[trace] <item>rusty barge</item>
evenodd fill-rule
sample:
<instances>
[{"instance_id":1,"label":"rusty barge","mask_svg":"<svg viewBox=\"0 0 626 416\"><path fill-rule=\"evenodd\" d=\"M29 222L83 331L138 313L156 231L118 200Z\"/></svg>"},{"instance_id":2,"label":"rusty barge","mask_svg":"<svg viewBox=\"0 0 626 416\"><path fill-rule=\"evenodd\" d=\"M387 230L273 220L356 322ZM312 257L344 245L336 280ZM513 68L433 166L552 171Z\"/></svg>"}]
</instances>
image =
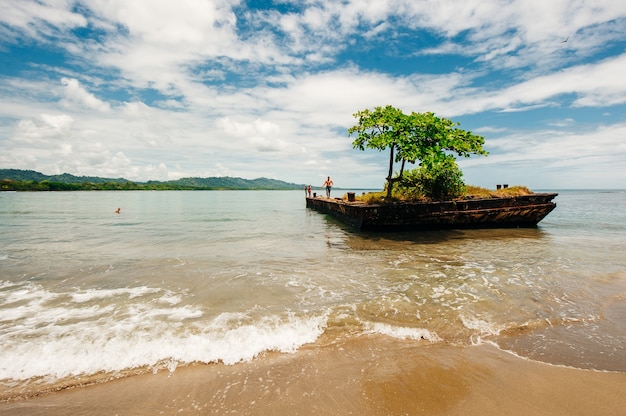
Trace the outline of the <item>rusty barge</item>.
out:
<instances>
[{"instance_id":1,"label":"rusty barge","mask_svg":"<svg viewBox=\"0 0 626 416\"><path fill-rule=\"evenodd\" d=\"M306 198L306 207L330 215L359 230L390 231L448 229L497 228L534 227L557 206L552 200L559 194L555 193L534 193L529 195L493 198L475 198L438 202L406 202L370 204L354 200L350 194L348 200L315 196Z\"/></svg>"}]
</instances>

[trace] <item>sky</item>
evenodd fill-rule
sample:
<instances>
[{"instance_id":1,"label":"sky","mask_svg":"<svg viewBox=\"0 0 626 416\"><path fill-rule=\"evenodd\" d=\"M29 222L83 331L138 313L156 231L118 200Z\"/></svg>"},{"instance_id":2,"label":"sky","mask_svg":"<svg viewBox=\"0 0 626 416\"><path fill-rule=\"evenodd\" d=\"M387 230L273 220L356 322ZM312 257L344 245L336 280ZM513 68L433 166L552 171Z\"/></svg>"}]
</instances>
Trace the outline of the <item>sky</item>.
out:
<instances>
[{"instance_id":1,"label":"sky","mask_svg":"<svg viewBox=\"0 0 626 416\"><path fill-rule=\"evenodd\" d=\"M0 168L30 169L50 175L64 173L145 181L200 177L227 176L251 179L262 177L318 186L330 175L337 187L382 189L388 169L388 152L354 150L347 130L356 123L355 112L389 104L406 112L431 112L460 123L459 127L484 137L489 155L458 159L466 183L494 189L497 184L522 185L534 189L625 189L626 177L626 2L613 0L248 0L0 0Z\"/></svg>"}]
</instances>

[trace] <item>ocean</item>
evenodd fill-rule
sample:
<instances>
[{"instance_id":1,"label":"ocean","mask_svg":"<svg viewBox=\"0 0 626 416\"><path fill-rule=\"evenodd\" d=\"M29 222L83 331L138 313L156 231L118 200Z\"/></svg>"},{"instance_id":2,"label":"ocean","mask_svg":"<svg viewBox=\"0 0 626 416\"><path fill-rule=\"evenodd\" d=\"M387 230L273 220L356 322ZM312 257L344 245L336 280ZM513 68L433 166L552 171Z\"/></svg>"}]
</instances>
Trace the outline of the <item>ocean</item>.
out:
<instances>
[{"instance_id":1,"label":"ocean","mask_svg":"<svg viewBox=\"0 0 626 416\"><path fill-rule=\"evenodd\" d=\"M0 399L29 396L48 391L146 373L170 371L197 364L229 365L263 359L266 352L289 354L301 349L374 334L413 342L416 348L437 345L469 346L486 343L529 359L556 365L613 372L626 372L626 191L568 190L559 192L556 209L535 228L382 233L360 233L329 217L306 208L303 191L151 191L0 193Z\"/></svg>"}]
</instances>

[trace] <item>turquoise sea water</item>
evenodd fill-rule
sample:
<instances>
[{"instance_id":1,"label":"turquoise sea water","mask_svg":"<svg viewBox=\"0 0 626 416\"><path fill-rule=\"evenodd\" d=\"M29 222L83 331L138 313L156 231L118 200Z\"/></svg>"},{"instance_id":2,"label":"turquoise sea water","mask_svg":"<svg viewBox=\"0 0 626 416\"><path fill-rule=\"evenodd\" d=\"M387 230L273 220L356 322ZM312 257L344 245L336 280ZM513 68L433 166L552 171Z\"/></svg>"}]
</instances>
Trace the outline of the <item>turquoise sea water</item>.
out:
<instances>
[{"instance_id":1,"label":"turquoise sea water","mask_svg":"<svg viewBox=\"0 0 626 416\"><path fill-rule=\"evenodd\" d=\"M526 357L550 363L601 370L626 372L626 191L559 191L556 209L534 229L438 231L384 234L357 232L331 218L306 208L302 191L145 191L135 192L0 193L0 388L4 397L57 385L70 385L90 377L97 378L176 367L196 362L230 364L255 358L262 352L273 350L289 353L316 341L374 333L416 341L416 348L424 342L463 345L490 342Z\"/></svg>"}]
</instances>

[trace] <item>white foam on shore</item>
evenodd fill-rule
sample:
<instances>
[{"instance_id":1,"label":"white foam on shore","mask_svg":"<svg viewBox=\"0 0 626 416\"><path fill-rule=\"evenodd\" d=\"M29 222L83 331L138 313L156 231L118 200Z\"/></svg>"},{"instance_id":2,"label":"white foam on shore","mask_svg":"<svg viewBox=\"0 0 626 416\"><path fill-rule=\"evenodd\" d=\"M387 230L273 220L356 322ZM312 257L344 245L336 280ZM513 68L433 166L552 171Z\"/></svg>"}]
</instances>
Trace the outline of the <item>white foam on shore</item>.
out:
<instances>
[{"instance_id":1,"label":"white foam on shore","mask_svg":"<svg viewBox=\"0 0 626 416\"><path fill-rule=\"evenodd\" d=\"M364 324L365 329L363 333L369 333L386 335L394 338L406 340L406 339L419 340L423 339L432 342L440 342L441 338L435 333L423 328L419 328L394 326L388 324L368 322Z\"/></svg>"},{"instance_id":2,"label":"white foam on shore","mask_svg":"<svg viewBox=\"0 0 626 416\"><path fill-rule=\"evenodd\" d=\"M140 287L132 288L106 289L91 289L83 291L78 291L71 294L72 299L74 302L81 303L88 302L93 300L102 299L127 295L130 299L151 293L156 293L160 291L159 289L150 288L144 286Z\"/></svg>"},{"instance_id":3,"label":"white foam on shore","mask_svg":"<svg viewBox=\"0 0 626 416\"><path fill-rule=\"evenodd\" d=\"M462 314L459 316L464 326L468 329L474 331L471 337L470 342L474 345L478 345L484 342L482 338L496 336L505 328L503 326L472 316Z\"/></svg>"},{"instance_id":4,"label":"white foam on shore","mask_svg":"<svg viewBox=\"0 0 626 416\"><path fill-rule=\"evenodd\" d=\"M293 352L304 344L314 342L324 330L327 316L298 316L287 311L279 315L264 315L254 310L246 312L222 313L211 316L206 308L184 303L185 294L175 294L159 289L144 287L124 289L93 289L72 293L53 293L35 284L30 283L12 287L13 291L0 292L0 383L9 384L19 381L53 382L68 377L77 377L105 372L112 373L135 368L168 368L172 371L179 365L195 362L220 362L231 364L251 359L265 351Z\"/></svg>"}]
</instances>

